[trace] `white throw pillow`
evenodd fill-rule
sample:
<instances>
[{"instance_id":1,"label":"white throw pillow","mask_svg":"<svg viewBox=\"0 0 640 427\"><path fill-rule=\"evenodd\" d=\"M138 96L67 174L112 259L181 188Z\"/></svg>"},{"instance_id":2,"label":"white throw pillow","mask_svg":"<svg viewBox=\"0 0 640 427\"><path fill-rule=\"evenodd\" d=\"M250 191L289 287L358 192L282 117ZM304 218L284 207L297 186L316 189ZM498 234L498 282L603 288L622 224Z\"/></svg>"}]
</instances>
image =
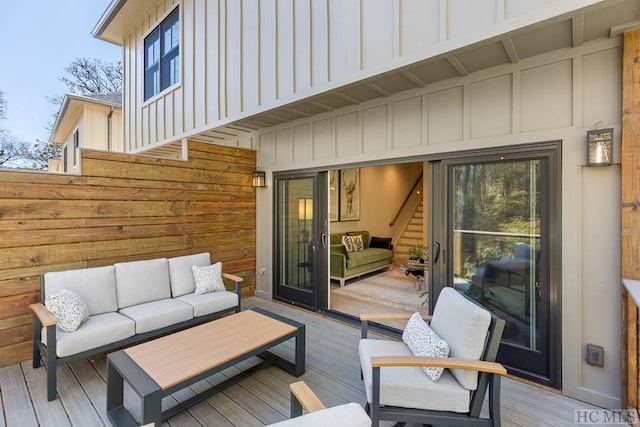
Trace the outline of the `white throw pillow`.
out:
<instances>
[{"instance_id":1,"label":"white throw pillow","mask_svg":"<svg viewBox=\"0 0 640 427\"><path fill-rule=\"evenodd\" d=\"M446 341L442 340L430 327L423 319L420 313L416 312L411 317L407 323L402 335L402 340L415 356L432 357L441 357L445 358L449 356L449 347ZM431 380L437 381L443 373L444 368L428 367L423 367L424 371Z\"/></svg>"},{"instance_id":2,"label":"white throw pillow","mask_svg":"<svg viewBox=\"0 0 640 427\"><path fill-rule=\"evenodd\" d=\"M76 292L65 289L60 289L57 293L47 296L45 300L45 307L53 314L60 329L66 332L73 332L77 330L81 323L89 318L89 313L88 308L85 302Z\"/></svg>"},{"instance_id":3,"label":"white throw pillow","mask_svg":"<svg viewBox=\"0 0 640 427\"><path fill-rule=\"evenodd\" d=\"M342 243L345 247L348 252L353 252L360 251L364 249L364 243L361 235L354 235L350 236L342 236Z\"/></svg>"},{"instance_id":4,"label":"white throw pillow","mask_svg":"<svg viewBox=\"0 0 640 427\"><path fill-rule=\"evenodd\" d=\"M203 294L218 291L225 291L226 288L222 279L222 262L218 262L209 266L192 266L192 268L195 284L195 294Z\"/></svg>"}]
</instances>

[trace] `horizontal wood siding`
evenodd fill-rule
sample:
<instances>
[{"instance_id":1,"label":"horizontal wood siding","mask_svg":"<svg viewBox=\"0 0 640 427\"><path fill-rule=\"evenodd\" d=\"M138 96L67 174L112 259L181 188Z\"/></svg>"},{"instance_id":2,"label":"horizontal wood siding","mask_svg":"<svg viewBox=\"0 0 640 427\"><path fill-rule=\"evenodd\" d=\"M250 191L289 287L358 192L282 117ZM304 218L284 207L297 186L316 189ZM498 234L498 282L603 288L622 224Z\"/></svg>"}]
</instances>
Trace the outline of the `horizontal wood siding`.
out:
<instances>
[{"instance_id":1,"label":"horizontal wood siding","mask_svg":"<svg viewBox=\"0 0 640 427\"><path fill-rule=\"evenodd\" d=\"M251 173L256 163L256 155L253 151L189 141L189 162L86 150L82 150L83 175L77 176L3 170L0 174L0 367L31 359L31 319L27 305L39 301L39 276L49 271L99 266L125 261L177 256L207 251L212 254L212 261L222 261L224 271L244 277L243 295L253 295L255 288L255 238L256 220L255 191L251 185Z\"/></svg>"}]
</instances>

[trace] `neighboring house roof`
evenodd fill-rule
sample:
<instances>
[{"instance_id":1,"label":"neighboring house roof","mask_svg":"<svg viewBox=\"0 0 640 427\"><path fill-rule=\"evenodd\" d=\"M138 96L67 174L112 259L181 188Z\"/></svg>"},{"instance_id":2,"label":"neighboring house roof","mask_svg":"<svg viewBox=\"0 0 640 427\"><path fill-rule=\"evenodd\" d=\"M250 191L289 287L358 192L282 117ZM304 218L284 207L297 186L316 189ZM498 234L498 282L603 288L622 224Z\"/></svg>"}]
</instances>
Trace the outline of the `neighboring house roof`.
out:
<instances>
[{"instance_id":1,"label":"neighboring house roof","mask_svg":"<svg viewBox=\"0 0 640 427\"><path fill-rule=\"evenodd\" d=\"M63 131L74 125L81 110L82 105L87 104L95 104L102 105L116 109L122 109L122 94L75 94L71 93L65 95L64 99L51 132L49 140L55 142L62 143L64 138Z\"/></svg>"}]
</instances>

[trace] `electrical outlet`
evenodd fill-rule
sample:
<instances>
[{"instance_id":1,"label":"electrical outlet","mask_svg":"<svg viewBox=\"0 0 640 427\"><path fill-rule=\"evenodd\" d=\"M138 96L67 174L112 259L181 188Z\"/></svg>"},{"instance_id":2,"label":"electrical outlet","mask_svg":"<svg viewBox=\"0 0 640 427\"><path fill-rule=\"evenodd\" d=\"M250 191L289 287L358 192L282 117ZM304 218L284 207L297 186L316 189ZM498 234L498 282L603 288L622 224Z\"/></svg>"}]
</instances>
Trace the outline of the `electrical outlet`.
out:
<instances>
[{"instance_id":1,"label":"electrical outlet","mask_svg":"<svg viewBox=\"0 0 640 427\"><path fill-rule=\"evenodd\" d=\"M593 366L602 367L604 366L604 349L602 346L591 344L586 344L586 359L587 363Z\"/></svg>"}]
</instances>

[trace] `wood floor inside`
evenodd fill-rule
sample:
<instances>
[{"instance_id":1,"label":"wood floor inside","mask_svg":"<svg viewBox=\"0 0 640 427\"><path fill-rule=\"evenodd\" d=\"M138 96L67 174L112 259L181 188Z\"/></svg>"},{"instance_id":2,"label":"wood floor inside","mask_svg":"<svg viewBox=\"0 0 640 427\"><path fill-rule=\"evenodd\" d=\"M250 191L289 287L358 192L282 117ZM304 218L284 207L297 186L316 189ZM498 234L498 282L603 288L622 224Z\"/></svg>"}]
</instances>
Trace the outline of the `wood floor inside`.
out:
<instances>
[{"instance_id":1,"label":"wood floor inside","mask_svg":"<svg viewBox=\"0 0 640 427\"><path fill-rule=\"evenodd\" d=\"M58 399L51 402L46 401L46 367L33 369L30 361L0 369L0 427L59 426L111 426L106 414L106 366L104 353L58 367ZM365 395L360 373L357 348L360 335L359 329L324 316L253 296L242 301L244 310L258 306L306 324L306 372L302 377L327 406L334 406L349 402L365 403ZM288 385L298 379L276 367L272 366L249 377L221 392L165 421L163 426L263 426L289 418L290 405ZM591 405L565 397L531 385L505 378L502 382L502 426L574 426L574 410L597 409ZM164 399L163 404L164 409L239 371L237 366L220 373ZM125 405L133 412L139 412L140 401L128 388L125 392ZM293 342L285 342L275 350L290 359L293 354ZM238 367L244 368L256 362L247 360Z\"/></svg>"}]
</instances>

